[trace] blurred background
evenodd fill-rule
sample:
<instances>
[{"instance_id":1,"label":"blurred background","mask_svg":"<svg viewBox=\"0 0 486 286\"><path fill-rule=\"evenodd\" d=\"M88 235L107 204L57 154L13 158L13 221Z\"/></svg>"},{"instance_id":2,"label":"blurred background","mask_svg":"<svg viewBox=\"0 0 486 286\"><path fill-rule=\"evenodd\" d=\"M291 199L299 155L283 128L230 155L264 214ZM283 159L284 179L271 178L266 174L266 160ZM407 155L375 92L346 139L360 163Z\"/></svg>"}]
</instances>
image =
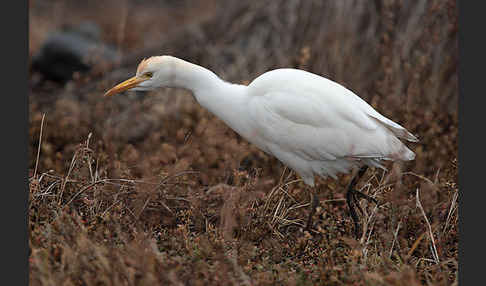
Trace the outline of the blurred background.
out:
<instances>
[{"instance_id":1,"label":"blurred background","mask_svg":"<svg viewBox=\"0 0 486 286\"><path fill-rule=\"evenodd\" d=\"M29 52L31 57L30 98L31 148L38 140L41 114L47 111L43 159L39 163L42 168L62 170L68 162L56 159L60 155L69 155L69 151L92 132L94 140L103 140L118 152L130 143L135 146L156 140L153 153L164 143L171 143L167 124L187 124L184 133L194 129L192 124L201 124L197 115L187 116L187 112L203 113L189 95L170 90L157 91L156 98L142 94L123 96L108 100L101 96L106 89L134 74L139 60L154 55L170 54L207 67L228 81L247 83L265 71L280 67L301 68L327 77L348 87L385 115L403 125L422 139L415 150L418 154L416 172L431 175L457 155L457 17L455 1L326 1L137 1L52 1L32 0L30 4ZM169 116L178 117L177 121L165 119ZM36 148L32 148L30 154L36 154ZM213 122L205 127L212 128Z\"/></svg>"},{"instance_id":2,"label":"blurred background","mask_svg":"<svg viewBox=\"0 0 486 286\"><path fill-rule=\"evenodd\" d=\"M130 92L108 99L102 94L115 84L132 76L140 60L155 55L173 55L208 68L227 81L246 84L265 71L281 67L300 68L332 79L352 90L384 115L401 124L420 138L420 143L408 145L417 154L416 160L401 167L403 174L399 199L406 201L407 211L394 209L396 217L415 208L415 188L424 188L423 203L433 224L444 220L451 209L451 199L457 191L458 103L458 21L456 0L404 1L394 0L352 1L274 0L270 1L214 0L85 0L29 0L29 172L32 180L45 173L62 186L62 179L70 175L73 195L93 178L92 169L96 169L97 178L122 178L132 180L156 181L162 177L192 171L198 174L185 175L184 185L178 187L179 196L187 198L194 192L222 184L239 187L245 184L236 172L247 172L264 187L255 187L261 198L270 200L269 192L283 177L284 168L277 160L266 155L240 137L196 103L189 93L181 90L165 89L148 93ZM136 218L145 218L145 225L139 227L146 231L162 221L165 227L181 224L181 217L165 213L154 216L143 206L148 190L130 186L140 212ZM79 215L88 221L90 217L77 199L110 200L114 199L87 192L70 202L65 182L62 191L44 181L30 191L49 190L57 202L69 201ZM39 221L51 221L54 204L45 197L41 200L34 197L36 208L31 209L31 230L40 228ZM402 252L408 254L418 236L426 229L419 211L415 223L402 233ZM337 182L320 181L321 198L342 198L348 176ZM442 240L444 257L456 259L457 236L455 232ZM391 241L397 220L383 224L384 241ZM168 209L191 210L201 208L201 204L194 202L189 205L168 205ZM454 280L456 269L448 270L447 278L433 278L446 284ZM424 241L424 246L414 247L412 251L431 251ZM46 249L46 245L31 242L31 248ZM334 207L345 214L344 203ZM426 275L421 271L418 280L423 283ZM300 202L306 202L307 197L303 191ZM351 234L351 227L347 226L343 232ZM284 237L292 232L280 230ZM191 218L196 222L201 213ZM337 214L336 220L347 219ZM163 206L151 205L154 210Z\"/></svg>"}]
</instances>

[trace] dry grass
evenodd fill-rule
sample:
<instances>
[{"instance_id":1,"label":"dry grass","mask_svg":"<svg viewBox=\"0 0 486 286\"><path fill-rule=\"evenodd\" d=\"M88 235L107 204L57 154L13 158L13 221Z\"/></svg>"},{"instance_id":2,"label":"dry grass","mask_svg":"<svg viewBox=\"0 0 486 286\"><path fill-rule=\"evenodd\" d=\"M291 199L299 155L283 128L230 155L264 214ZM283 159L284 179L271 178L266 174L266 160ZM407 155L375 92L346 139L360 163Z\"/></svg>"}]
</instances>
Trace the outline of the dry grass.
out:
<instances>
[{"instance_id":1,"label":"dry grass","mask_svg":"<svg viewBox=\"0 0 486 286\"><path fill-rule=\"evenodd\" d=\"M457 108L457 10L454 1L226 1L218 6L202 1L156 4L149 1L104 2L105 10L90 1L83 7L75 1L39 1L33 1L30 11L30 50L34 53L48 30L66 24L68 17L55 16L75 8L79 12L69 19L75 23L89 16L103 27L106 41L118 45L126 55L116 70L96 69L63 86L41 81L33 72L30 82L30 180L29 209L30 281L32 285L232 285L236 284L255 285L457 285L458 263ZM267 156L238 136L196 103L187 92L167 89L152 93L121 96L106 101L102 96L104 90L134 72L138 60L151 54L173 54L209 67L228 80L244 82L271 68L282 66L300 67L329 77L350 87L384 114L404 125L422 140L411 147L417 154L416 160L405 165L390 165L388 173L371 169L359 185L362 191L376 198L380 206L362 204L367 213L363 218L364 231L361 240L353 239L353 226L342 195L350 176L341 176L338 181L318 179L320 204L314 216L314 230L302 231L310 196L303 183L273 158ZM113 14L101 13L112 7Z\"/></svg>"}]
</instances>

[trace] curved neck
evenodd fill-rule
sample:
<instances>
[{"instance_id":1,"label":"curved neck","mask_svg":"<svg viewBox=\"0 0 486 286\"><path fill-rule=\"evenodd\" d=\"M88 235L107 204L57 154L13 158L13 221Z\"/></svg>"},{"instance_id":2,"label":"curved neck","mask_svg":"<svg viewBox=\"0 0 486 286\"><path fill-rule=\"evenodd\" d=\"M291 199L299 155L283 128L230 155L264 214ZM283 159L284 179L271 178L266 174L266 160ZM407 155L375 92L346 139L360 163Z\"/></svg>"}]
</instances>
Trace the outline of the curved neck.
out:
<instances>
[{"instance_id":1,"label":"curved neck","mask_svg":"<svg viewBox=\"0 0 486 286\"><path fill-rule=\"evenodd\" d=\"M203 67L183 60L175 57L170 57L170 63L169 61L170 69L170 86L173 87L188 89L195 94L199 91L204 90L210 90L215 89L223 82L216 74L209 70Z\"/></svg>"},{"instance_id":2,"label":"curved neck","mask_svg":"<svg viewBox=\"0 0 486 286\"><path fill-rule=\"evenodd\" d=\"M199 104L207 109L222 120L237 132L244 137L247 132L247 124L241 119L246 117L237 115L244 113L247 100L248 100L247 91L247 86L226 82L221 79L213 72L203 67L174 57L171 66L171 86L187 89L192 92Z\"/></svg>"}]
</instances>

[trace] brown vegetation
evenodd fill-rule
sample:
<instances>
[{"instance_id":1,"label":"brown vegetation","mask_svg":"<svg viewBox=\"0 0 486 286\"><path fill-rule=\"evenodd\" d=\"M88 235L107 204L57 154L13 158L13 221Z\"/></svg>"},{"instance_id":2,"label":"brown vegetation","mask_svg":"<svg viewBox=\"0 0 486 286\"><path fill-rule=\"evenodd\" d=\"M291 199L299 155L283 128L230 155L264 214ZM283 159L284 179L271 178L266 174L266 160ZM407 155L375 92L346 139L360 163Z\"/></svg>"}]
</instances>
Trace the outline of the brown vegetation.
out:
<instances>
[{"instance_id":1,"label":"brown vegetation","mask_svg":"<svg viewBox=\"0 0 486 286\"><path fill-rule=\"evenodd\" d=\"M457 1L164 1L84 1L38 1L30 1L30 54L35 53L50 30L90 18L102 26L105 40L121 49L125 59L115 67L101 64L88 74L81 74L64 86L44 81L35 72L30 75L29 118L30 189L29 208L30 281L32 285L276 285L457 285L458 266L457 105ZM381 112L419 136L421 142L409 145L417 154L416 160L403 165L388 165L390 171L370 170L359 185L362 190L381 201L381 206L362 204L368 214L362 219L367 231L360 241L353 239L353 225L344 201L344 189L350 177L342 175L338 181L318 179L320 205L314 217L314 231L302 231L310 197L302 182L275 159L266 155L240 137L202 107L186 91L166 89L149 93L129 93L106 100L102 95L107 88L133 74L140 59L157 54L172 54L210 68L226 80L246 83L264 71L278 67L299 67L328 77L352 89Z\"/></svg>"}]
</instances>

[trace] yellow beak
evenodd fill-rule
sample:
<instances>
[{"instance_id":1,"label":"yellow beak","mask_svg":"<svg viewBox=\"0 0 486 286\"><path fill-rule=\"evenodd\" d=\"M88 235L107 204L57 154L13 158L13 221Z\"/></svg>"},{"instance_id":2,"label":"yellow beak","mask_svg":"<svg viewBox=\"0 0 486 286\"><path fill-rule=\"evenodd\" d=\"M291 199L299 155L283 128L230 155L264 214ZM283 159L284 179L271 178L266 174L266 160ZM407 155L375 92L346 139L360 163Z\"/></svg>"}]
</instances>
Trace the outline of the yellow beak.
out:
<instances>
[{"instance_id":1,"label":"yellow beak","mask_svg":"<svg viewBox=\"0 0 486 286\"><path fill-rule=\"evenodd\" d=\"M140 83L146 80L148 79L146 79L135 76L119 84L107 91L104 95L105 96L111 96L135 87Z\"/></svg>"}]
</instances>

